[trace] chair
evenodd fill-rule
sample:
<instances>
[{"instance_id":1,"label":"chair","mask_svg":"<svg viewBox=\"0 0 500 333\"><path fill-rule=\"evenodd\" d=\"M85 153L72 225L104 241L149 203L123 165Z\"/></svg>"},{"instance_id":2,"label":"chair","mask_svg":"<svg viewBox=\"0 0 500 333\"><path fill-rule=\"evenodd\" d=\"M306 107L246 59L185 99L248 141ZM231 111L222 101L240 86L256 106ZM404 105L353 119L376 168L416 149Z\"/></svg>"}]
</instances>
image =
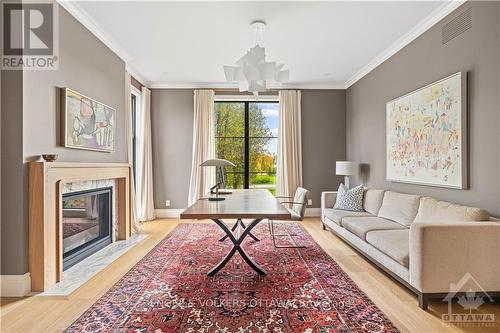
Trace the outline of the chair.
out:
<instances>
[{"instance_id":1,"label":"chair","mask_svg":"<svg viewBox=\"0 0 500 333\"><path fill-rule=\"evenodd\" d=\"M302 221L304 218L308 199L309 191L301 187L298 187L293 198L293 201L282 201L281 204L288 204L292 206L286 209L291 213L292 220L297 221ZM287 233L283 234L279 234L275 233L274 228L274 221L271 219L268 220L269 232L272 237L275 248L306 248L302 245L297 245L295 241L292 236L297 236L294 234ZM293 246L280 245L276 244L276 237L288 237L292 240ZM292 199L292 197L276 196L277 199Z\"/></svg>"}]
</instances>

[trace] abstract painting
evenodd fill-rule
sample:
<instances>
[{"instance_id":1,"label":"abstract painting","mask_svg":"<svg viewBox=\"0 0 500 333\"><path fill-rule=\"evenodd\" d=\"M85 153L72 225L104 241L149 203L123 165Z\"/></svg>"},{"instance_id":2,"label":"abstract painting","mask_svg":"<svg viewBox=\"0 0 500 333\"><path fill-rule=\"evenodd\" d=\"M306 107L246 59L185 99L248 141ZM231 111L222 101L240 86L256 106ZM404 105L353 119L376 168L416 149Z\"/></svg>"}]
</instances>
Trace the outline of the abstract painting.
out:
<instances>
[{"instance_id":1,"label":"abstract painting","mask_svg":"<svg viewBox=\"0 0 500 333\"><path fill-rule=\"evenodd\" d=\"M386 108L387 123L386 132L386 166L387 180L392 181L462 189L467 188L467 147L466 72L459 72L387 103Z\"/></svg>"},{"instance_id":2,"label":"abstract painting","mask_svg":"<svg viewBox=\"0 0 500 333\"><path fill-rule=\"evenodd\" d=\"M64 147L110 152L114 151L115 118L116 110L106 105L68 88L63 88L61 92L62 97L63 117L63 122L64 126L63 131Z\"/></svg>"}]
</instances>

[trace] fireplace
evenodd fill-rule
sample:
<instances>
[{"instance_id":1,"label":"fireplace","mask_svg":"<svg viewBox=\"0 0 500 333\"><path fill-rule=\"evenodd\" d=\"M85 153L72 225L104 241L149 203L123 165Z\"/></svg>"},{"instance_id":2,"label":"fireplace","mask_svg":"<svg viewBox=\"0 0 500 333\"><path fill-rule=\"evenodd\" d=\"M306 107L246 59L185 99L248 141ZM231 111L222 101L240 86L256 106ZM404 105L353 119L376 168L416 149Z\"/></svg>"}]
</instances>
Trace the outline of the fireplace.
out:
<instances>
[{"instance_id":1,"label":"fireplace","mask_svg":"<svg viewBox=\"0 0 500 333\"><path fill-rule=\"evenodd\" d=\"M66 193L62 197L62 236L63 270L67 269L101 249L112 242L113 225L112 220L113 213L112 194L113 187L104 187L102 188Z\"/></svg>"},{"instance_id":2,"label":"fireplace","mask_svg":"<svg viewBox=\"0 0 500 333\"><path fill-rule=\"evenodd\" d=\"M131 203L129 190L131 186L129 182L131 171L130 165L126 163L86 163L30 161L29 166L29 267L32 291L45 291L58 282L63 280L64 259L63 242L63 213L62 204L63 198L80 191L101 189L111 186L113 187L112 200L116 203L110 208L113 214L113 226L108 228L113 230L112 240L127 240L131 235L132 228L130 216ZM81 184L86 186L68 186L69 183L74 184ZM72 255L68 253L66 257Z\"/></svg>"}]
</instances>

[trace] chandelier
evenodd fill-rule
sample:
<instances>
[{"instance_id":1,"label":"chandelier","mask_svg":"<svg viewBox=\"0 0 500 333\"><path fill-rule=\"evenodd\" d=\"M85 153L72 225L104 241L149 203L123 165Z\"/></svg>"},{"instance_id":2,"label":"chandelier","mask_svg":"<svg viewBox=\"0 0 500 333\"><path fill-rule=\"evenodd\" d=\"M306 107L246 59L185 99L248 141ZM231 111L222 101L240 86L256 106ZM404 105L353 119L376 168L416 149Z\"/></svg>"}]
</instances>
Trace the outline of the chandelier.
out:
<instances>
[{"instance_id":1,"label":"chandelier","mask_svg":"<svg viewBox=\"0 0 500 333\"><path fill-rule=\"evenodd\" d=\"M246 54L237 61L235 66L223 66L226 80L229 82L238 82L240 92L246 91L251 92L256 96L260 92L266 91L268 82L273 81L279 83L288 81L289 77L289 70L283 70L284 65L273 62L266 62L265 48L259 45L259 37L261 38L266 26L265 22L261 21L255 21L250 23L256 34L256 45L245 53Z\"/></svg>"}]
</instances>

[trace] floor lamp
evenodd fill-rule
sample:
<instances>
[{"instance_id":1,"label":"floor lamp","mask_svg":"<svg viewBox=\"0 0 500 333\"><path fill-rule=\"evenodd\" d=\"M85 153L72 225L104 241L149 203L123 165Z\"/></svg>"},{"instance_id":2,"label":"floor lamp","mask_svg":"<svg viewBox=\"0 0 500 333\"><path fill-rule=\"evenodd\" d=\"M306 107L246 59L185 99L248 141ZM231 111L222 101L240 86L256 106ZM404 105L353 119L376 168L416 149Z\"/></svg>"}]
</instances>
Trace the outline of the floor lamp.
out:
<instances>
[{"instance_id":1,"label":"floor lamp","mask_svg":"<svg viewBox=\"0 0 500 333\"><path fill-rule=\"evenodd\" d=\"M349 177L356 174L357 172L358 165L356 162L348 161L337 161L336 164L336 175L341 175L345 176L344 185L348 188L350 188L350 181Z\"/></svg>"},{"instance_id":2,"label":"floor lamp","mask_svg":"<svg viewBox=\"0 0 500 333\"><path fill-rule=\"evenodd\" d=\"M215 197L209 197L208 200L211 201L221 201L226 199L223 197L219 197L219 188L225 188L225 179L224 166L236 166L231 162L224 159L210 159L203 162L200 166L203 167L217 167L216 173L217 172L219 176L219 181L210 189L210 193L213 194L215 193ZM225 192L222 194L228 194L232 192Z\"/></svg>"}]
</instances>

